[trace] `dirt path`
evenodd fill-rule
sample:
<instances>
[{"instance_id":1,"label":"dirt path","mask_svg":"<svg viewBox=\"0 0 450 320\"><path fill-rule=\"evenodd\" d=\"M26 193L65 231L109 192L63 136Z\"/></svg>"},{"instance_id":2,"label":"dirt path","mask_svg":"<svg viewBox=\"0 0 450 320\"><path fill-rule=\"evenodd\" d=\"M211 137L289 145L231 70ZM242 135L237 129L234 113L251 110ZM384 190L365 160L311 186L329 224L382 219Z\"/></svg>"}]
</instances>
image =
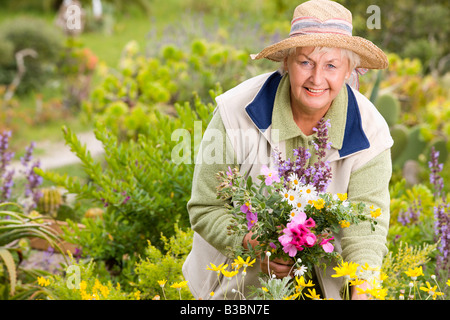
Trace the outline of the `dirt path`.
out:
<instances>
[{"instance_id":1,"label":"dirt path","mask_svg":"<svg viewBox=\"0 0 450 320\"><path fill-rule=\"evenodd\" d=\"M57 142L43 141L38 141L34 149L45 150L45 153L40 155L34 155L33 157L40 160L40 167L45 170L56 168L79 163L80 161L65 143L64 141ZM103 147L101 142L96 139L93 132L84 132L77 134L77 136L81 143L90 151L92 156L95 157L103 153ZM22 166L18 160L10 165L15 169L22 168Z\"/></svg>"}]
</instances>

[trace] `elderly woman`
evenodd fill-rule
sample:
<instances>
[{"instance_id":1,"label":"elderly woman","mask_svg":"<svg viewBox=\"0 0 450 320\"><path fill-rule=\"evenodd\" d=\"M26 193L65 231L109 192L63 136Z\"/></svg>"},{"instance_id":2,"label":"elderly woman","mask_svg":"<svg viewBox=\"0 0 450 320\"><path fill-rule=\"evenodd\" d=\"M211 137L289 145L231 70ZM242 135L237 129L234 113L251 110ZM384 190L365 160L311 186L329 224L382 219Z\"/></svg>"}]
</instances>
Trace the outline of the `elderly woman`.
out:
<instances>
[{"instance_id":1,"label":"elderly woman","mask_svg":"<svg viewBox=\"0 0 450 320\"><path fill-rule=\"evenodd\" d=\"M205 133L194 174L191 200L187 204L194 235L193 247L182 269L195 298L207 299L214 290L214 298L223 298L217 275L205 269L209 265L231 264L228 248L253 246L258 241L247 234L244 238L226 233L233 217L225 208L225 201L217 198L216 189L218 182L215 177L217 172L227 170L228 166L238 166L241 172L256 178L260 173L262 165L271 163L272 152L275 148L287 158L293 158L293 149L300 147L310 148L315 136L313 129L323 117L330 120L329 139L332 143L325 160L330 162L333 178L326 191L333 193L347 193L350 201L366 203L382 210L375 233L363 225L357 225L344 229L336 236L336 247L346 261L379 268L387 249L385 245L389 219L389 194L388 187L391 175L390 149L393 143L386 123L373 104L348 83L355 85L355 68L380 69L387 67L387 59L384 53L370 41L352 35L352 17L350 12L339 4L326 0L312 0L299 5L295 10L288 38L266 48L251 58L256 59L265 58L282 63L280 70L250 79L216 98L217 109ZM245 284L259 286L258 272L269 270L280 278L290 274L292 261L261 259L258 265L248 269ZM333 265L328 265L325 276L319 269L315 273L322 297L340 299L341 278L333 278ZM220 161L207 161L204 150L225 150ZM365 298L353 292L352 299ZM223 135L224 139L211 139L213 131L215 137ZM231 281L228 288L230 293L235 281Z\"/></svg>"}]
</instances>

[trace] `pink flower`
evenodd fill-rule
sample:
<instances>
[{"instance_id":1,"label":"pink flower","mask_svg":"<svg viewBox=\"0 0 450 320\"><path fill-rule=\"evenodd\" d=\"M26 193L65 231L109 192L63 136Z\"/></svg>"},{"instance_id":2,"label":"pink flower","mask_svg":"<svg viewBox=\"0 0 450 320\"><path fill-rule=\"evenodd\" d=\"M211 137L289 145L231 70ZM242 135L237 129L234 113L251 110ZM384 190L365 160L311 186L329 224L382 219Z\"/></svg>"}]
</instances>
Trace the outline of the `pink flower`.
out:
<instances>
[{"instance_id":1,"label":"pink flower","mask_svg":"<svg viewBox=\"0 0 450 320\"><path fill-rule=\"evenodd\" d=\"M304 244L308 247L312 247L316 242L316 236L312 233L310 232L303 236Z\"/></svg>"},{"instance_id":2,"label":"pink flower","mask_svg":"<svg viewBox=\"0 0 450 320\"><path fill-rule=\"evenodd\" d=\"M266 185L270 185L274 182L280 182L280 177L279 179L278 173L276 169L271 169L269 168L265 165L263 165L261 172L266 177L265 182Z\"/></svg>"},{"instance_id":3,"label":"pink flower","mask_svg":"<svg viewBox=\"0 0 450 320\"><path fill-rule=\"evenodd\" d=\"M258 220L257 214L251 211L252 209L250 204L246 203L240 207L241 212L242 212L246 214L247 224L248 230L252 230L250 229L255 225Z\"/></svg>"},{"instance_id":4,"label":"pink flower","mask_svg":"<svg viewBox=\"0 0 450 320\"><path fill-rule=\"evenodd\" d=\"M330 253L334 250L334 246L333 245L330 241L334 239L334 237L332 237L328 239L323 239L320 244L324 250L325 252Z\"/></svg>"},{"instance_id":5,"label":"pink flower","mask_svg":"<svg viewBox=\"0 0 450 320\"><path fill-rule=\"evenodd\" d=\"M250 211L246 213L247 224L248 230L252 230L250 229L255 225L258 220L257 214Z\"/></svg>"},{"instance_id":6,"label":"pink flower","mask_svg":"<svg viewBox=\"0 0 450 320\"><path fill-rule=\"evenodd\" d=\"M241 212L246 213L248 213L250 210L250 206L246 204L243 204L240 208Z\"/></svg>"},{"instance_id":7,"label":"pink flower","mask_svg":"<svg viewBox=\"0 0 450 320\"><path fill-rule=\"evenodd\" d=\"M315 245L317 241L317 236L308 229L315 226L315 222L312 218L306 219L307 217L304 212L299 212L296 216L292 218L291 222L287 224L286 228L283 230L283 234L278 239L283 247L283 251L287 253L292 257L295 256L298 251L304 250L304 247L311 247Z\"/></svg>"}]
</instances>

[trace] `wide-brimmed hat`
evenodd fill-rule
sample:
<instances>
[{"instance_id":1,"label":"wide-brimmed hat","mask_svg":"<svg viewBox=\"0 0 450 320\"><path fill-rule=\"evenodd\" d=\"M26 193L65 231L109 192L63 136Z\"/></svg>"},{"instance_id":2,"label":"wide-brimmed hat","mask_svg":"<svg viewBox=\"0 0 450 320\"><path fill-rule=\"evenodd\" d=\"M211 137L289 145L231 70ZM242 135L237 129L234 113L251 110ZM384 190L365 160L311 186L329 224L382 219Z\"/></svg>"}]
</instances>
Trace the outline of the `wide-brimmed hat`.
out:
<instances>
[{"instance_id":1,"label":"wide-brimmed hat","mask_svg":"<svg viewBox=\"0 0 450 320\"><path fill-rule=\"evenodd\" d=\"M356 36L352 36L352 15L350 11L338 3L328 0L313 0L300 4L294 11L290 33L288 38L267 47L259 53L255 55L251 55L252 59L259 59L266 58L275 61L281 61L286 57L287 49L298 47L331 47L347 49L357 53L360 57L360 64L356 67L370 69L383 69L388 67L388 61L384 52L369 40Z\"/></svg>"}]
</instances>

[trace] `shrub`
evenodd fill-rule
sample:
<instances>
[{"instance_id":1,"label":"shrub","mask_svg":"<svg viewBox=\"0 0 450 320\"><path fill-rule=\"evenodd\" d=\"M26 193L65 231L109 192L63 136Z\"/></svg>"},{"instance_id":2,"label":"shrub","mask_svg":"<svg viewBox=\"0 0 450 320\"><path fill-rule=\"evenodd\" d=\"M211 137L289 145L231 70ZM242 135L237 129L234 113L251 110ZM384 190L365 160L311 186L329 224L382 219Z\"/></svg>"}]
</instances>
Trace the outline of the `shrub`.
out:
<instances>
[{"instance_id":1,"label":"shrub","mask_svg":"<svg viewBox=\"0 0 450 320\"><path fill-rule=\"evenodd\" d=\"M59 58L62 47L62 34L42 20L35 18L26 17L28 18L18 18L3 22L0 26L0 39L10 43L12 45L14 54L20 50L29 48L35 50L38 55L36 58L27 57L25 60L26 72L16 92L22 94L36 89L40 89L55 73L55 65ZM12 59L1 59L6 61L0 65L1 75L0 80L0 84L9 85L11 82L17 70L17 66L14 57L9 57Z\"/></svg>"},{"instance_id":2,"label":"shrub","mask_svg":"<svg viewBox=\"0 0 450 320\"><path fill-rule=\"evenodd\" d=\"M191 249L192 243L193 231L189 229L185 232L175 225L175 234L169 239L163 235L160 236L164 244L164 248L163 252L154 246L149 242L144 254L136 265L135 272L138 279L135 285L142 294L142 299L152 299L158 296L162 299L174 300L179 298L178 292L169 286L176 282L182 282L184 279L181 271L183 263ZM183 288L181 292L183 299L192 299L192 295L187 288ZM162 288L158 281L166 281Z\"/></svg>"},{"instance_id":3,"label":"shrub","mask_svg":"<svg viewBox=\"0 0 450 320\"><path fill-rule=\"evenodd\" d=\"M135 139L124 143L102 123L97 123L95 133L98 140L102 142L105 152L104 162L93 159L89 153L70 129L64 128L64 137L66 142L81 161L86 175L89 181L85 184L75 177L37 170L39 175L74 194L80 199L90 200L94 206L104 206L105 211L101 219L83 219L86 228L80 229L74 224L70 226L75 232L66 234L68 241L80 245L84 253L96 259L107 261L113 266L122 268L124 255L132 259L143 252L149 239L156 247L162 248L162 243L158 236L162 232L169 236L173 233L172 226L176 222L183 228L190 226L186 205L190 195L193 170L193 157L196 139L183 140L189 148L188 154L183 155L187 161L179 162L172 159L172 150L179 144L172 136L175 130L184 130L185 133L202 135L197 128L205 129L215 107L211 104L204 104L197 98L193 107L188 103L174 106L178 116L172 116L159 112L146 116L146 130Z\"/></svg>"}]
</instances>

